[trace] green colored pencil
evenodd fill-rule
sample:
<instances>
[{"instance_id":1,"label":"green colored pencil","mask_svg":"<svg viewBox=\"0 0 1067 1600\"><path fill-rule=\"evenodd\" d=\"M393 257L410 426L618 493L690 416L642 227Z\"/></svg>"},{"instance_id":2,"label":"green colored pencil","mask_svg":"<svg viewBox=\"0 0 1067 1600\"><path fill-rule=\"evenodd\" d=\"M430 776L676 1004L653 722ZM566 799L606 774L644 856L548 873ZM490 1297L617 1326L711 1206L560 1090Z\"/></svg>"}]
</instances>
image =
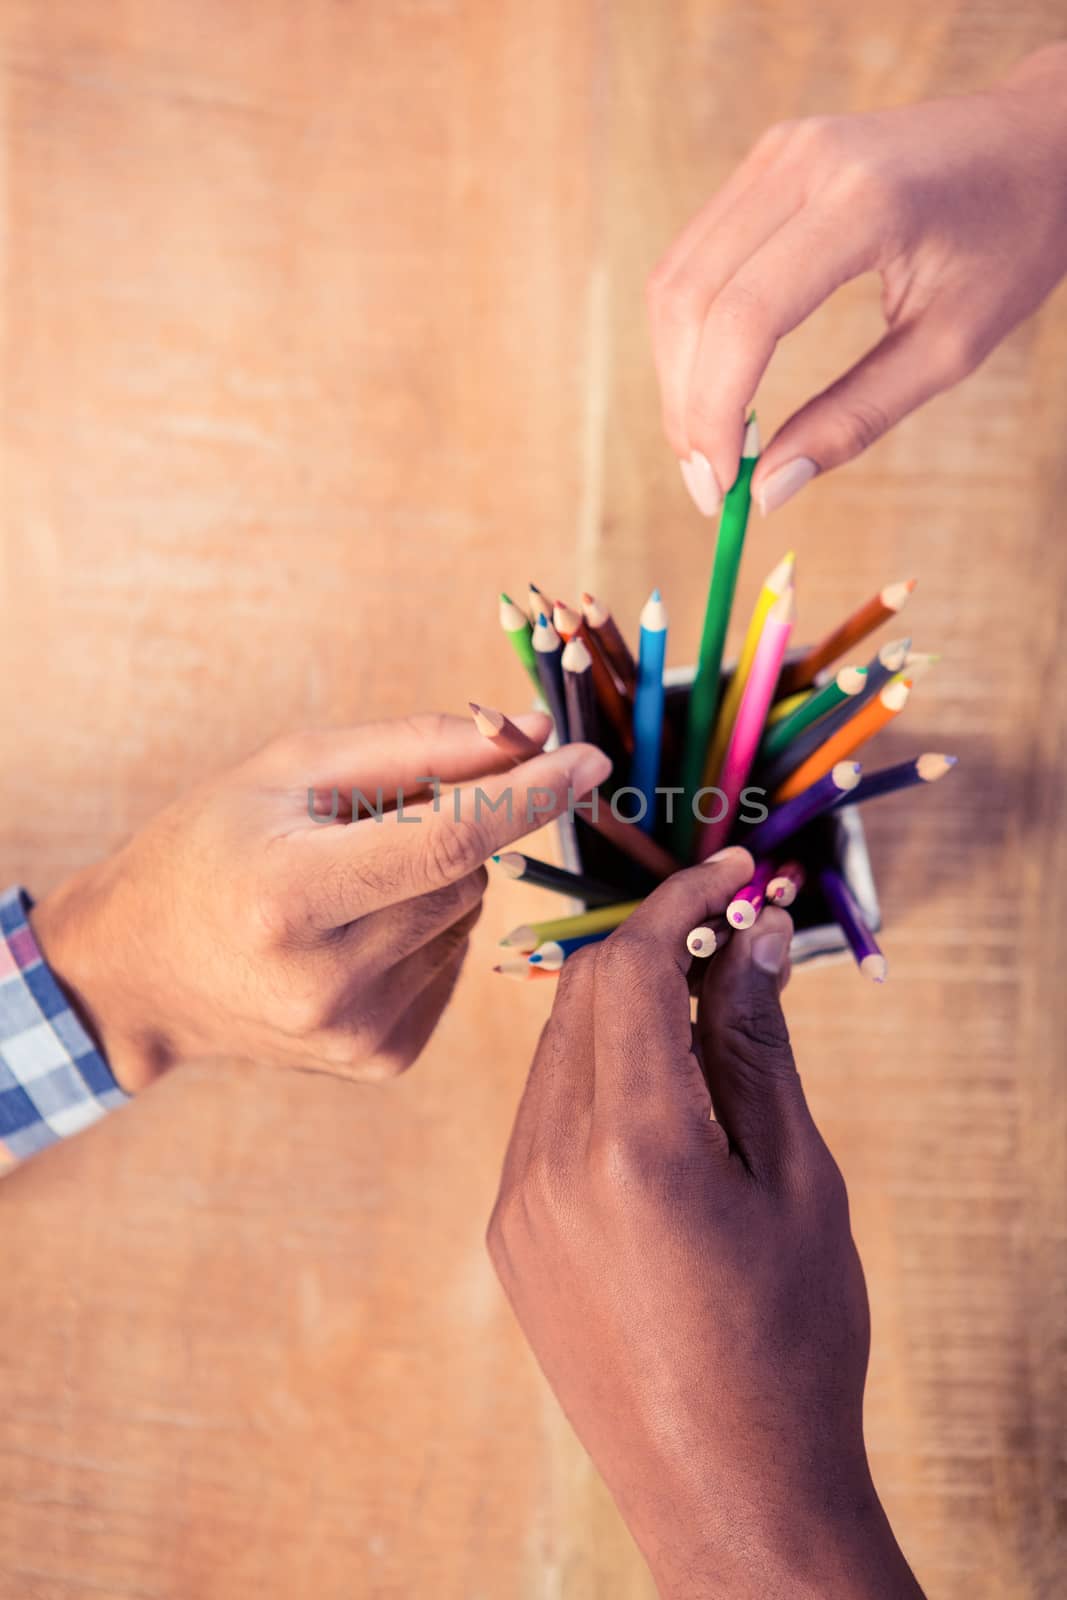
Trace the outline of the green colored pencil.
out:
<instances>
[{"instance_id":1,"label":"green colored pencil","mask_svg":"<svg viewBox=\"0 0 1067 1600\"><path fill-rule=\"evenodd\" d=\"M520 609L505 592L501 592L499 598L499 612L501 627L508 637L515 653L531 679L540 699L543 694L535 654L532 643L532 629L529 621Z\"/></svg>"},{"instance_id":2,"label":"green colored pencil","mask_svg":"<svg viewBox=\"0 0 1067 1600\"><path fill-rule=\"evenodd\" d=\"M782 752L794 738L824 716L861 692L865 685L868 673L867 667L848 666L843 668L822 688L811 693L793 713L768 729L761 743L758 754L758 761L769 760Z\"/></svg>"},{"instance_id":3,"label":"green colored pencil","mask_svg":"<svg viewBox=\"0 0 1067 1600\"><path fill-rule=\"evenodd\" d=\"M760 450L758 426L753 412L747 422L737 478L726 495L722 507L696 673L690 695L681 777L684 795L676 820L676 851L685 861L691 857L696 823L691 802L702 782L705 760L717 713L723 652L734 597L751 502L751 481Z\"/></svg>"}]
</instances>

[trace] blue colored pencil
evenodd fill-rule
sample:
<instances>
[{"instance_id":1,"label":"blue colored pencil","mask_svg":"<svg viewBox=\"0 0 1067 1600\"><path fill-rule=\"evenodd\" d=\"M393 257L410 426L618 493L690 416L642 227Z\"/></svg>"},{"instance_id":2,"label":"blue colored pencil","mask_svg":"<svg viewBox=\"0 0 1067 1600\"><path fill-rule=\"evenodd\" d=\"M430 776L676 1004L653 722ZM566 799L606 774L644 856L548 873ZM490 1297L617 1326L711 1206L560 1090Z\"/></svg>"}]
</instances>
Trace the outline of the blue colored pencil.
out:
<instances>
[{"instance_id":1,"label":"blue colored pencil","mask_svg":"<svg viewBox=\"0 0 1067 1600\"><path fill-rule=\"evenodd\" d=\"M638 663L633 715L634 749L631 772L631 785L642 793L647 804L639 825L646 833L652 831L656 820L656 789L659 778L664 709L664 672L667 632L667 614L657 587L641 612Z\"/></svg>"},{"instance_id":2,"label":"blue colored pencil","mask_svg":"<svg viewBox=\"0 0 1067 1600\"><path fill-rule=\"evenodd\" d=\"M553 625L544 613L540 613L534 627L531 640L546 705L555 725L558 742L562 744L568 742L569 736L562 668L562 643Z\"/></svg>"}]
</instances>

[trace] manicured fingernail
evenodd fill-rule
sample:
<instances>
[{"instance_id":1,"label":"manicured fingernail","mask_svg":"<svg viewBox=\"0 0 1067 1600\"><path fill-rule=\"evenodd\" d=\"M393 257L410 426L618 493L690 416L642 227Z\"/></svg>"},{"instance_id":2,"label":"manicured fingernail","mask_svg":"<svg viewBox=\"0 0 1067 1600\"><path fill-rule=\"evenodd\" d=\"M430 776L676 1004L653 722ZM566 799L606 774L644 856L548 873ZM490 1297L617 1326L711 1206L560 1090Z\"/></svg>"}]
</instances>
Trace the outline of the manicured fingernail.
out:
<instances>
[{"instance_id":1,"label":"manicured fingernail","mask_svg":"<svg viewBox=\"0 0 1067 1600\"><path fill-rule=\"evenodd\" d=\"M590 792L607 778L612 770L612 762L604 752L598 749L591 749L582 755L573 768L570 775L572 788L577 793L583 795Z\"/></svg>"},{"instance_id":2,"label":"manicured fingernail","mask_svg":"<svg viewBox=\"0 0 1067 1600\"><path fill-rule=\"evenodd\" d=\"M710 462L701 452L694 451L688 460L680 462L681 474L692 499L703 515L710 517L717 515L722 502L722 494Z\"/></svg>"},{"instance_id":3,"label":"manicured fingernail","mask_svg":"<svg viewBox=\"0 0 1067 1600\"><path fill-rule=\"evenodd\" d=\"M778 975L781 971L789 951L790 935L784 932L768 932L757 937L753 942L751 949L751 957L753 964L761 971L770 975Z\"/></svg>"},{"instance_id":4,"label":"manicured fingernail","mask_svg":"<svg viewBox=\"0 0 1067 1600\"><path fill-rule=\"evenodd\" d=\"M761 514L765 516L782 506L816 475L818 469L814 461L806 457L798 457L772 473L762 484L757 492Z\"/></svg>"}]
</instances>

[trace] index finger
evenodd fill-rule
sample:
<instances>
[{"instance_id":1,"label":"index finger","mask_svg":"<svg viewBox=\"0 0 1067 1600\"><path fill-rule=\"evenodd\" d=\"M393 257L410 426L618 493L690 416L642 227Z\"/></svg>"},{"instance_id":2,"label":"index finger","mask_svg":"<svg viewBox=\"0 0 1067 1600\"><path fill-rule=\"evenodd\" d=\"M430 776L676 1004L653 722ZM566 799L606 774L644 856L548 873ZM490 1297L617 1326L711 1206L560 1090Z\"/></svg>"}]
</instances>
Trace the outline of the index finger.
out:
<instances>
[{"instance_id":1,"label":"index finger","mask_svg":"<svg viewBox=\"0 0 1067 1600\"><path fill-rule=\"evenodd\" d=\"M733 894L753 876L753 857L741 847L732 847L695 867L671 876L599 948L596 965L596 1115L632 1117L635 1102L655 1107L656 1113L697 1110L706 1119L710 1096L693 1049L688 976L693 960L685 945L689 930L724 912Z\"/></svg>"},{"instance_id":2,"label":"index finger","mask_svg":"<svg viewBox=\"0 0 1067 1600\"><path fill-rule=\"evenodd\" d=\"M337 927L371 912L458 882L507 845L564 814L608 776L612 761L593 745L567 744L471 786L440 792L431 800L354 822L290 835L292 843L306 849L303 889L310 898L311 919L320 927Z\"/></svg>"}]
</instances>

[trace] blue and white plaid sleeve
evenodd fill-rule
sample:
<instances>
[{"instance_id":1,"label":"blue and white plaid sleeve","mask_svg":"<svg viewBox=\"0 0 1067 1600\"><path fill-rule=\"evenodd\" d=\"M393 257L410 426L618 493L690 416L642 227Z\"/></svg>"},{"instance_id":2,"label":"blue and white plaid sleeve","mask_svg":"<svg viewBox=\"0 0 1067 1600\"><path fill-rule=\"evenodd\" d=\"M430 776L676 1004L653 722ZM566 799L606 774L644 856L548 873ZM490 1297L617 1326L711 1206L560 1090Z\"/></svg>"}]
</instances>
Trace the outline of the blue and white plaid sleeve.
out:
<instances>
[{"instance_id":1,"label":"blue and white plaid sleeve","mask_svg":"<svg viewBox=\"0 0 1067 1600\"><path fill-rule=\"evenodd\" d=\"M33 902L25 891L15 886L0 894L0 1149L17 1161L89 1125L129 1098L119 1087L106 1062L77 1017L41 953L27 917Z\"/></svg>"}]
</instances>

